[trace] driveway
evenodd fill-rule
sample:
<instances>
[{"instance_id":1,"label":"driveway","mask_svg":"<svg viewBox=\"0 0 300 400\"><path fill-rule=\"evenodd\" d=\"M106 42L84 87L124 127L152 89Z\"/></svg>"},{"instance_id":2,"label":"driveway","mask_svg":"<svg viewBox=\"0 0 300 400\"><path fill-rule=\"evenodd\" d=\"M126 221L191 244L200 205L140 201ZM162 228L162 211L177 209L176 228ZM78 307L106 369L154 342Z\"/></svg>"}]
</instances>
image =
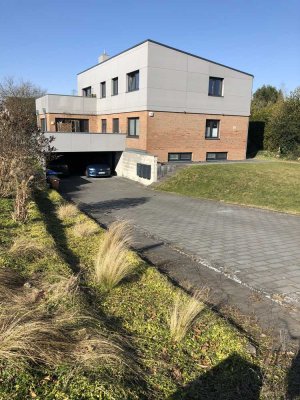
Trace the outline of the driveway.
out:
<instances>
[{"instance_id":1,"label":"driveway","mask_svg":"<svg viewBox=\"0 0 300 400\"><path fill-rule=\"evenodd\" d=\"M234 280L269 294L280 294L289 300L298 301L300 297L300 217L258 209L230 205L219 202L195 199L152 190L132 181L116 177L108 179L90 179L79 177L73 177L63 182L62 190L100 222L109 214L114 220L120 218L130 220L142 231L172 245L186 253L194 256L207 267L221 271Z\"/></svg>"}]
</instances>

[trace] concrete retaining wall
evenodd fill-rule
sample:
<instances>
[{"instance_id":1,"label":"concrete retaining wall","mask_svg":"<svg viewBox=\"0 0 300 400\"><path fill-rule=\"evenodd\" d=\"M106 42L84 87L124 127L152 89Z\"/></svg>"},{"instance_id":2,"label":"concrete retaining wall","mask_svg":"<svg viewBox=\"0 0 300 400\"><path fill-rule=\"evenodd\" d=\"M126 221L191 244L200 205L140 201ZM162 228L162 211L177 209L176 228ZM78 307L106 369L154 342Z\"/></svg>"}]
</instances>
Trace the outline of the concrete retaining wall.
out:
<instances>
[{"instance_id":1,"label":"concrete retaining wall","mask_svg":"<svg viewBox=\"0 0 300 400\"><path fill-rule=\"evenodd\" d=\"M123 152L118 163L116 167L116 171L117 175L139 182L145 185L149 185L157 181L157 157L150 155L146 153L135 151L130 151L128 150ZM137 164L139 163L149 165L151 166L151 175L150 179L145 179L137 175Z\"/></svg>"}]
</instances>

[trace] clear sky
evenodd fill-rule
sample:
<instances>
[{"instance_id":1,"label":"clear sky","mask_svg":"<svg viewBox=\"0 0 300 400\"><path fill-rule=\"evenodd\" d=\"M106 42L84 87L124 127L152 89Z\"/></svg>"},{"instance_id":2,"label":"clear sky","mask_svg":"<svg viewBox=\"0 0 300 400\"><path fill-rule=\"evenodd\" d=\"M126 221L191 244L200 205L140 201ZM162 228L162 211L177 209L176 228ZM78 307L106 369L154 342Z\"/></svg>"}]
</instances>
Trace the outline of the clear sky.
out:
<instances>
[{"instance_id":1,"label":"clear sky","mask_svg":"<svg viewBox=\"0 0 300 400\"><path fill-rule=\"evenodd\" d=\"M247 72L255 75L254 90L263 84L270 84L280 87L284 86L289 91L300 85L300 0L138 0L0 0L0 79L7 76L29 80L43 87L50 93L72 94L72 90L76 89L76 73L97 63L98 56L105 49L109 55L113 55L142 41L149 38Z\"/></svg>"}]
</instances>

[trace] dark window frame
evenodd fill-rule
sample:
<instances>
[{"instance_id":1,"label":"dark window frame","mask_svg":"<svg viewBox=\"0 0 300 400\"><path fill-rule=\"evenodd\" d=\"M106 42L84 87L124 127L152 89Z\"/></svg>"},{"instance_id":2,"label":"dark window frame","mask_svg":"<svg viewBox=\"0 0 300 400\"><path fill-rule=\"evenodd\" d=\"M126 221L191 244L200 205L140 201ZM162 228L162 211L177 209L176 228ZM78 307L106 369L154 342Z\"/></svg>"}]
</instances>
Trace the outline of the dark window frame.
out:
<instances>
[{"instance_id":1,"label":"dark window frame","mask_svg":"<svg viewBox=\"0 0 300 400\"><path fill-rule=\"evenodd\" d=\"M118 89L118 77L114 77L116 78L112 78L112 96L115 96L119 94Z\"/></svg>"},{"instance_id":2,"label":"dark window frame","mask_svg":"<svg viewBox=\"0 0 300 400\"><path fill-rule=\"evenodd\" d=\"M227 160L228 152L206 152L206 161L223 161ZM215 157L209 157L209 155L213 155L214 153ZM224 157L221 155L225 155Z\"/></svg>"},{"instance_id":3,"label":"dark window frame","mask_svg":"<svg viewBox=\"0 0 300 400\"><path fill-rule=\"evenodd\" d=\"M192 152L170 152L172 153L168 153L168 161L171 162L188 162L192 161ZM172 155L178 155L178 159L176 160L171 158ZM187 156L185 155L189 155L189 158L183 158L183 156Z\"/></svg>"},{"instance_id":4,"label":"dark window frame","mask_svg":"<svg viewBox=\"0 0 300 400\"><path fill-rule=\"evenodd\" d=\"M102 81L100 84L100 98L103 99L101 98L106 98L106 81Z\"/></svg>"},{"instance_id":5,"label":"dark window frame","mask_svg":"<svg viewBox=\"0 0 300 400\"><path fill-rule=\"evenodd\" d=\"M136 70L129 73L127 73L127 92L131 92L139 90L139 83L140 79L139 78L139 70Z\"/></svg>"},{"instance_id":6,"label":"dark window frame","mask_svg":"<svg viewBox=\"0 0 300 400\"><path fill-rule=\"evenodd\" d=\"M119 124L119 118L113 118L112 123L112 133L120 133L119 130L120 129ZM115 129L115 123L117 123L117 129Z\"/></svg>"},{"instance_id":7,"label":"dark window frame","mask_svg":"<svg viewBox=\"0 0 300 400\"><path fill-rule=\"evenodd\" d=\"M220 138L220 120L216 119L206 119L205 132L205 139L210 140L219 140ZM216 121L217 123L217 136L215 137L211 134L213 134L213 129L214 129L213 125ZM207 129L209 126L209 135L207 135Z\"/></svg>"},{"instance_id":8,"label":"dark window frame","mask_svg":"<svg viewBox=\"0 0 300 400\"><path fill-rule=\"evenodd\" d=\"M140 118L138 117L131 117L127 118L127 137L134 138L139 138L140 132ZM135 121L134 128L135 133L134 134L130 134L130 121ZM138 134L137 131L137 120L138 122Z\"/></svg>"},{"instance_id":9,"label":"dark window frame","mask_svg":"<svg viewBox=\"0 0 300 400\"><path fill-rule=\"evenodd\" d=\"M208 93L209 96L218 97L225 97L223 96L224 82L224 78L210 76L209 78ZM221 82L220 89L217 91L215 88L215 83L216 81Z\"/></svg>"},{"instance_id":10,"label":"dark window frame","mask_svg":"<svg viewBox=\"0 0 300 400\"><path fill-rule=\"evenodd\" d=\"M47 121L45 117L40 119L41 132L47 132Z\"/></svg>"},{"instance_id":11,"label":"dark window frame","mask_svg":"<svg viewBox=\"0 0 300 400\"><path fill-rule=\"evenodd\" d=\"M61 122L71 122L71 131L66 131L69 133L89 133L89 119L77 118L55 118L55 128L56 132L67 132L58 130L58 124ZM79 126L79 130L76 130L76 126Z\"/></svg>"},{"instance_id":12,"label":"dark window frame","mask_svg":"<svg viewBox=\"0 0 300 400\"><path fill-rule=\"evenodd\" d=\"M107 133L107 119L101 119L101 133Z\"/></svg>"},{"instance_id":13,"label":"dark window frame","mask_svg":"<svg viewBox=\"0 0 300 400\"><path fill-rule=\"evenodd\" d=\"M92 93L92 88L93 87L89 86L82 89L82 96L85 97L91 97Z\"/></svg>"}]
</instances>

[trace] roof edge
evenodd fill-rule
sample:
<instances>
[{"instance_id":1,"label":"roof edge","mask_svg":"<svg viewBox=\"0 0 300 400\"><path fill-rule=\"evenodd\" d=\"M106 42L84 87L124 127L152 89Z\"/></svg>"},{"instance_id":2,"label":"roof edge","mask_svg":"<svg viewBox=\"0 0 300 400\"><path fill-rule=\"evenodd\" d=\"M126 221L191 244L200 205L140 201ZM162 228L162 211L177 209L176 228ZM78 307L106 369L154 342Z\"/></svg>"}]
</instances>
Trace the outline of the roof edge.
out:
<instances>
[{"instance_id":1,"label":"roof edge","mask_svg":"<svg viewBox=\"0 0 300 400\"><path fill-rule=\"evenodd\" d=\"M234 68L218 62L199 56L176 48L162 43L151 39L147 39L113 56L106 60L101 63L98 63L76 74L79 75L89 70L114 58L147 42L148 42L167 48L196 58L224 67L243 74L250 76L254 78L254 75L244 71Z\"/></svg>"}]
</instances>

